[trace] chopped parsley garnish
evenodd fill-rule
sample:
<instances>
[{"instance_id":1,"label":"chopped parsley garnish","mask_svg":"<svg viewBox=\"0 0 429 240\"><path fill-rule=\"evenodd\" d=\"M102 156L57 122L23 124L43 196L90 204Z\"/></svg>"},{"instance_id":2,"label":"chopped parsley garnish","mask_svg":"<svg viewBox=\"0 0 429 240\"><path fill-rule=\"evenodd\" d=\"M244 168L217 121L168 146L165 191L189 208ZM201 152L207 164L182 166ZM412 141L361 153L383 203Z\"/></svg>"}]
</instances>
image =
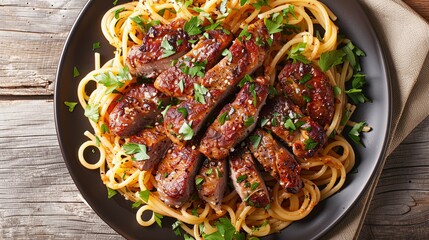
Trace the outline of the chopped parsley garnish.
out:
<instances>
[{"instance_id":1,"label":"chopped parsley garnish","mask_svg":"<svg viewBox=\"0 0 429 240\"><path fill-rule=\"evenodd\" d=\"M348 135L352 141L358 144L359 145L364 147L364 146L361 141L360 136L360 134L363 128L366 124L366 122L359 122L358 124L357 122L349 132Z\"/></svg>"},{"instance_id":2,"label":"chopped parsley garnish","mask_svg":"<svg viewBox=\"0 0 429 240\"><path fill-rule=\"evenodd\" d=\"M292 131L296 130L296 127L292 120L292 119L289 118L285 121L284 126L285 128Z\"/></svg>"},{"instance_id":3,"label":"chopped parsley garnish","mask_svg":"<svg viewBox=\"0 0 429 240\"><path fill-rule=\"evenodd\" d=\"M140 161L149 159L150 157L151 156L147 155L147 149L146 145L142 144L128 143L123 145L123 149L124 149L126 154L134 154L133 159L133 160Z\"/></svg>"},{"instance_id":4,"label":"chopped parsley garnish","mask_svg":"<svg viewBox=\"0 0 429 240\"><path fill-rule=\"evenodd\" d=\"M119 19L119 14L126 9L123 7L121 8L119 8L114 11L114 15L115 19Z\"/></svg>"},{"instance_id":5,"label":"chopped parsley garnish","mask_svg":"<svg viewBox=\"0 0 429 240\"><path fill-rule=\"evenodd\" d=\"M245 234L241 232L237 232L235 228L231 223L229 219L225 217L219 219L219 221L215 222L215 226L219 230L210 234L205 234L203 231L202 234L203 239L208 240L243 240L246 238Z\"/></svg>"},{"instance_id":6,"label":"chopped parsley garnish","mask_svg":"<svg viewBox=\"0 0 429 240\"><path fill-rule=\"evenodd\" d=\"M101 73L97 75L94 77L97 82L103 85L107 88L106 90L106 94L109 94L113 92L118 88L121 88L125 83L124 81L132 78L128 70L127 66L124 67L124 68L119 71L118 75L114 75L111 71Z\"/></svg>"},{"instance_id":7,"label":"chopped parsley garnish","mask_svg":"<svg viewBox=\"0 0 429 240\"><path fill-rule=\"evenodd\" d=\"M177 111L181 113L184 119L185 118L188 116L188 112L186 108L182 107L181 108L177 108Z\"/></svg>"},{"instance_id":8,"label":"chopped parsley garnish","mask_svg":"<svg viewBox=\"0 0 429 240\"><path fill-rule=\"evenodd\" d=\"M150 191L148 190L142 190L144 191L139 191L139 197L146 203L148 203L149 198L150 194Z\"/></svg>"},{"instance_id":9,"label":"chopped parsley garnish","mask_svg":"<svg viewBox=\"0 0 429 240\"><path fill-rule=\"evenodd\" d=\"M257 107L257 96L255 88L255 86L256 85L252 84L250 85L250 89L249 89L251 94L253 98L253 103L254 107Z\"/></svg>"},{"instance_id":10,"label":"chopped parsley garnish","mask_svg":"<svg viewBox=\"0 0 429 240\"><path fill-rule=\"evenodd\" d=\"M204 96L210 91L208 89L201 85L196 83L194 83L194 99L198 102L203 104L207 104L206 103Z\"/></svg>"},{"instance_id":11,"label":"chopped parsley garnish","mask_svg":"<svg viewBox=\"0 0 429 240\"><path fill-rule=\"evenodd\" d=\"M254 122L255 122L253 117L249 116L251 117L246 118L246 120L244 122L244 126L247 127L251 126Z\"/></svg>"},{"instance_id":12,"label":"chopped parsley garnish","mask_svg":"<svg viewBox=\"0 0 429 240\"><path fill-rule=\"evenodd\" d=\"M103 123L100 127L101 132L102 134L109 133L110 132L108 126L107 125Z\"/></svg>"},{"instance_id":13,"label":"chopped parsley garnish","mask_svg":"<svg viewBox=\"0 0 429 240\"><path fill-rule=\"evenodd\" d=\"M167 105L163 111L161 113L163 117L164 119L165 117L167 112L171 106L172 105Z\"/></svg>"},{"instance_id":14,"label":"chopped parsley garnish","mask_svg":"<svg viewBox=\"0 0 429 240\"><path fill-rule=\"evenodd\" d=\"M113 197L117 194L117 191L112 189L108 187L107 188L108 199L111 199Z\"/></svg>"},{"instance_id":15,"label":"chopped parsley garnish","mask_svg":"<svg viewBox=\"0 0 429 240\"><path fill-rule=\"evenodd\" d=\"M346 53L346 57L350 64L353 68L355 72L359 72L361 71L361 67L358 60L358 57L361 57L366 56L365 52L364 52L353 44L354 43L350 42L349 43L341 49Z\"/></svg>"},{"instance_id":16,"label":"chopped parsley garnish","mask_svg":"<svg viewBox=\"0 0 429 240\"><path fill-rule=\"evenodd\" d=\"M250 40L252 36L248 31L248 26L246 25L242 30L239 35L237 39L241 41L242 41L244 37L245 40Z\"/></svg>"},{"instance_id":17,"label":"chopped parsley garnish","mask_svg":"<svg viewBox=\"0 0 429 240\"><path fill-rule=\"evenodd\" d=\"M305 150L310 150L316 148L316 147L318 144L319 143L315 141L311 138L309 138L304 141L305 146Z\"/></svg>"},{"instance_id":18,"label":"chopped parsley garnish","mask_svg":"<svg viewBox=\"0 0 429 240\"><path fill-rule=\"evenodd\" d=\"M246 82L254 82L254 79L248 74L246 74L243 78L238 84L239 87L242 88Z\"/></svg>"},{"instance_id":19,"label":"chopped parsley garnish","mask_svg":"<svg viewBox=\"0 0 429 240\"><path fill-rule=\"evenodd\" d=\"M227 57L229 62L233 61L232 60L232 54L228 49L224 49L222 53L222 57L223 56Z\"/></svg>"},{"instance_id":20,"label":"chopped parsley garnish","mask_svg":"<svg viewBox=\"0 0 429 240\"><path fill-rule=\"evenodd\" d=\"M162 58L168 57L176 53L176 50L175 52L174 47L170 44L166 38L167 37L164 37L161 43L161 47L163 51L163 53L161 57Z\"/></svg>"},{"instance_id":21,"label":"chopped parsley garnish","mask_svg":"<svg viewBox=\"0 0 429 240\"><path fill-rule=\"evenodd\" d=\"M343 63L343 59L346 54L343 50L335 50L323 53L322 53L318 62L320 69L325 72L327 71L332 67L339 64Z\"/></svg>"},{"instance_id":22,"label":"chopped parsley garnish","mask_svg":"<svg viewBox=\"0 0 429 240\"><path fill-rule=\"evenodd\" d=\"M198 186L202 184L204 180L205 179L201 177L197 177L195 180L195 184Z\"/></svg>"},{"instance_id":23,"label":"chopped parsley garnish","mask_svg":"<svg viewBox=\"0 0 429 240\"><path fill-rule=\"evenodd\" d=\"M133 208L137 208L141 206L142 202L139 200L135 202L134 202L131 207Z\"/></svg>"},{"instance_id":24,"label":"chopped parsley garnish","mask_svg":"<svg viewBox=\"0 0 429 240\"><path fill-rule=\"evenodd\" d=\"M193 16L189 21L184 24L184 29L187 33L190 36L197 35L202 33L201 26L201 21L197 16Z\"/></svg>"},{"instance_id":25,"label":"chopped parsley garnish","mask_svg":"<svg viewBox=\"0 0 429 240\"><path fill-rule=\"evenodd\" d=\"M178 220L172 224L172 229L174 232L176 236L180 236L181 234L180 228L181 222Z\"/></svg>"},{"instance_id":26,"label":"chopped parsley garnish","mask_svg":"<svg viewBox=\"0 0 429 240\"><path fill-rule=\"evenodd\" d=\"M240 175L240 176L236 178L237 183L241 183L242 182L248 178L247 174L242 174L244 175Z\"/></svg>"},{"instance_id":27,"label":"chopped parsley garnish","mask_svg":"<svg viewBox=\"0 0 429 240\"><path fill-rule=\"evenodd\" d=\"M222 125L226 122L225 121L229 120L228 112L223 112L223 113L219 115L218 120L220 124L221 125Z\"/></svg>"},{"instance_id":28,"label":"chopped parsley garnish","mask_svg":"<svg viewBox=\"0 0 429 240\"><path fill-rule=\"evenodd\" d=\"M258 10L259 9L260 9L264 6L269 6L268 4L268 0L257 0L256 3L252 4L253 7Z\"/></svg>"},{"instance_id":29,"label":"chopped parsley garnish","mask_svg":"<svg viewBox=\"0 0 429 240\"><path fill-rule=\"evenodd\" d=\"M184 240L195 240L193 237L185 233L183 236L184 238Z\"/></svg>"},{"instance_id":30,"label":"chopped parsley garnish","mask_svg":"<svg viewBox=\"0 0 429 240\"><path fill-rule=\"evenodd\" d=\"M77 67L75 66L73 69L73 77L77 77L81 74L80 73Z\"/></svg>"},{"instance_id":31,"label":"chopped parsley garnish","mask_svg":"<svg viewBox=\"0 0 429 240\"><path fill-rule=\"evenodd\" d=\"M307 82L313 78L313 75L309 73L304 74L303 76L299 81L300 84L303 84Z\"/></svg>"},{"instance_id":32,"label":"chopped parsley garnish","mask_svg":"<svg viewBox=\"0 0 429 240\"><path fill-rule=\"evenodd\" d=\"M94 42L92 45L92 50L95 50L100 48L101 47L100 42Z\"/></svg>"},{"instance_id":33,"label":"chopped parsley garnish","mask_svg":"<svg viewBox=\"0 0 429 240\"><path fill-rule=\"evenodd\" d=\"M249 0L240 0L240 6L244 6L244 5L249 3Z\"/></svg>"},{"instance_id":34,"label":"chopped parsley garnish","mask_svg":"<svg viewBox=\"0 0 429 240\"><path fill-rule=\"evenodd\" d=\"M181 79L178 84L179 88L181 93L183 93L184 89L184 81L185 80Z\"/></svg>"},{"instance_id":35,"label":"chopped parsley garnish","mask_svg":"<svg viewBox=\"0 0 429 240\"><path fill-rule=\"evenodd\" d=\"M114 0L113 3L113 5L116 5L118 1L119 0Z\"/></svg>"},{"instance_id":36,"label":"chopped parsley garnish","mask_svg":"<svg viewBox=\"0 0 429 240\"><path fill-rule=\"evenodd\" d=\"M336 86L335 85L333 89L335 96L337 96L341 94L341 92L342 92L340 87Z\"/></svg>"},{"instance_id":37,"label":"chopped parsley garnish","mask_svg":"<svg viewBox=\"0 0 429 240\"><path fill-rule=\"evenodd\" d=\"M269 34L274 34L282 31L282 26L283 16L279 14L275 15L274 14L271 21L269 18L265 18L264 21L264 23L267 29Z\"/></svg>"},{"instance_id":38,"label":"chopped parsley garnish","mask_svg":"<svg viewBox=\"0 0 429 240\"><path fill-rule=\"evenodd\" d=\"M188 123L184 122L180 129L178 133L183 137L183 140L191 140L193 138L194 134L194 132L191 126L192 124L192 122Z\"/></svg>"},{"instance_id":39,"label":"chopped parsley garnish","mask_svg":"<svg viewBox=\"0 0 429 240\"><path fill-rule=\"evenodd\" d=\"M263 127L269 122L269 119L263 118L260 123L260 126Z\"/></svg>"},{"instance_id":40,"label":"chopped parsley garnish","mask_svg":"<svg viewBox=\"0 0 429 240\"><path fill-rule=\"evenodd\" d=\"M253 148L257 149L261 141L262 137L258 135L251 135L250 137L249 135L249 140L251 141Z\"/></svg>"},{"instance_id":41,"label":"chopped parsley garnish","mask_svg":"<svg viewBox=\"0 0 429 240\"><path fill-rule=\"evenodd\" d=\"M100 116L99 109L99 105L95 105L89 104L85 107L84 115L91 120L95 122L98 122Z\"/></svg>"},{"instance_id":42,"label":"chopped parsley garnish","mask_svg":"<svg viewBox=\"0 0 429 240\"><path fill-rule=\"evenodd\" d=\"M307 103L311 102L311 100L310 96L306 95L304 95L303 98L303 100Z\"/></svg>"},{"instance_id":43,"label":"chopped parsley garnish","mask_svg":"<svg viewBox=\"0 0 429 240\"><path fill-rule=\"evenodd\" d=\"M366 84L365 75L361 74L355 74L353 77L352 84L352 88L345 91L345 92L352 101L356 104L361 103L370 102L371 100L366 97L362 92L362 89L365 84Z\"/></svg>"},{"instance_id":44,"label":"chopped parsley garnish","mask_svg":"<svg viewBox=\"0 0 429 240\"><path fill-rule=\"evenodd\" d=\"M162 228L162 221L163 215L162 215L158 213L154 212L154 216L155 222L156 222L158 226Z\"/></svg>"},{"instance_id":45,"label":"chopped parsley garnish","mask_svg":"<svg viewBox=\"0 0 429 240\"><path fill-rule=\"evenodd\" d=\"M207 175L211 175L213 172L213 168L208 169L205 173Z\"/></svg>"},{"instance_id":46,"label":"chopped parsley garnish","mask_svg":"<svg viewBox=\"0 0 429 240\"><path fill-rule=\"evenodd\" d=\"M77 102L73 102L65 101L64 103L68 108L68 110L69 112L73 112L75 107L77 104Z\"/></svg>"},{"instance_id":47,"label":"chopped parsley garnish","mask_svg":"<svg viewBox=\"0 0 429 240\"><path fill-rule=\"evenodd\" d=\"M296 63L296 61L299 61L306 64L312 63L306 57L302 55L302 51L303 53L306 47L306 43L305 42L301 42L291 48L288 58L293 60L293 63Z\"/></svg>"},{"instance_id":48,"label":"chopped parsley garnish","mask_svg":"<svg viewBox=\"0 0 429 240\"><path fill-rule=\"evenodd\" d=\"M258 185L259 187L259 182L254 182L251 186L251 190L253 190L257 189Z\"/></svg>"}]
</instances>

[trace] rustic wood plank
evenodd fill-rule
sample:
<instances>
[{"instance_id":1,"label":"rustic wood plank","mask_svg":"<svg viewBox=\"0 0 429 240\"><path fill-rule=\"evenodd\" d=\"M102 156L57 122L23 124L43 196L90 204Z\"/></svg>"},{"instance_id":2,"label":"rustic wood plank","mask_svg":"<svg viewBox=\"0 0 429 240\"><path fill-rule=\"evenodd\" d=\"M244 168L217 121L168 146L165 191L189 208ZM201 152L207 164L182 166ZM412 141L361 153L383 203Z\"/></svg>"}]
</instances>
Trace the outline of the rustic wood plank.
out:
<instances>
[{"instance_id":1,"label":"rustic wood plank","mask_svg":"<svg viewBox=\"0 0 429 240\"><path fill-rule=\"evenodd\" d=\"M406 237L410 239L429 239L429 180L428 176L429 170L429 117L416 128L392 154L387 160L379 181L362 229L360 235L360 239L385 239L393 237Z\"/></svg>"},{"instance_id":2,"label":"rustic wood plank","mask_svg":"<svg viewBox=\"0 0 429 240\"><path fill-rule=\"evenodd\" d=\"M67 1L43 1L39 0L31 1L24 1L2 0L0 6L0 50L0 95L51 95L53 94L56 69L64 42L69 31L78 14L86 2L86 0Z\"/></svg>"},{"instance_id":3,"label":"rustic wood plank","mask_svg":"<svg viewBox=\"0 0 429 240\"><path fill-rule=\"evenodd\" d=\"M407 4L424 18L428 21L429 21L429 5L427 0L402 0Z\"/></svg>"},{"instance_id":4,"label":"rustic wood plank","mask_svg":"<svg viewBox=\"0 0 429 240\"><path fill-rule=\"evenodd\" d=\"M0 115L0 230L0 239L68 239L72 238L77 239L116 239L121 238L95 214L91 208L86 205L73 182L63 161L58 144L55 131L52 100L16 100L14 101L0 101L0 107L3 111Z\"/></svg>"}]
</instances>

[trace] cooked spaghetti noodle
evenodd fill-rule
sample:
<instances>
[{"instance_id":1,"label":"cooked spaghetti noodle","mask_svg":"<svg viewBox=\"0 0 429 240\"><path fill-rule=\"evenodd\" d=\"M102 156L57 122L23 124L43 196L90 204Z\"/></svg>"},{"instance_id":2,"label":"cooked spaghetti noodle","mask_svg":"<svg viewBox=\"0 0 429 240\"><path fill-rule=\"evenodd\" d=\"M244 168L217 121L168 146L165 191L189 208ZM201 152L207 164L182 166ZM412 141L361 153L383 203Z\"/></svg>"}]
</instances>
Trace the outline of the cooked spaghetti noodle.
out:
<instances>
[{"instance_id":1,"label":"cooked spaghetti noodle","mask_svg":"<svg viewBox=\"0 0 429 240\"><path fill-rule=\"evenodd\" d=\"M162 24L167 24L178 18L188 20L195 15L201 18L209 14L213 20L222 19L222 24L233 32L238 34L245 26L257 19L267 18L286 10L292 10L282 22L298 31L286 36L285 45L271 49L264 63L266 74L270 76L272 85L278 72L278 67L288 55L293 47L300 43L306 43L302 53L308 60L316 63L322 53L337 49L339 45L347 42L338 39L338 28L334 23L336 16L322 3L316 0L305 0L249 1L243 6L239 0L228 1L216 0L201 1L141 0L115 6L105 14L101 23L102 32L111 45L116 48L114 58L101 66L97 55L95 69L82 79L78 87L78 95L81 106L88 112L94 111L95 115L90 122L94 133L84 132L89 140L81 145L78 156L82 165L89 169L99 169L102 181L108 188L118 191L128 200L140 204L136 217L139 224L146 227L156 222L156 214L174 218L181 222L180 227L190 235L197 239L202 239L202 228L207 235L217 231L214 221L222 217L228 217L237 231L244 231L250 236L264 236L281 230L291 223L307 216L319 202L340 190L345 181L347 173L353 168L355 161L354 150L341 133L354 109L353 105L347 103L344 84L353 76L353 70L347 59L341 64L329 69L326 73L331 85L341 90L335 97L335 112L334 117L326 132L330 139L324 148L317 156L306 159L299 159L304 186L298 194L291 194L282 189L277 181L265 175L266 185L271 188L270 195L271 201L270 208L264 209L251 207L242 202L234 189L226 193L221 206L221 212L215 212L211 207L200 200L191 200L179 208L168 207L160 198L156 190L157 183L151 172L140 170L132 165L132 156L126 153L122 147L128 140L112 134L106 129L109 110L121 94L137 80L130 76L114 91L108 91L106 86L97 82L96 76L103 74L119 75L124 67L127 54L131 46L142 43L142 39L145 33L134 20L136 16L147 22L158 21ZM88 147L97 148L100 154L99 159L96 163L90 163L85 159L84 152ZM88 95L87 85L94 81L97 87ZM153 212L151 219L143 219L142 214L147 211ZM149 198L143 198L140 193L150 189ZM317 37L318 33L317 29L323 29L322 37ZM267 3L257 7L255 3Z\"/></svg>"}]
</instances>

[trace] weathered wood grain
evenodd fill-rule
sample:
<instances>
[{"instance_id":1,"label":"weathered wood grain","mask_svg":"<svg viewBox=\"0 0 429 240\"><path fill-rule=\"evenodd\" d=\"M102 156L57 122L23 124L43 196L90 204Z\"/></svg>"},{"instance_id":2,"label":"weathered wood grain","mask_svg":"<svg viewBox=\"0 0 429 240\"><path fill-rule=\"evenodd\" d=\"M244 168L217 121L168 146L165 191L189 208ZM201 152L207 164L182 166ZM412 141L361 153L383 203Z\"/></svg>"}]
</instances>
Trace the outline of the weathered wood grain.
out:
<instances>
[{"instance_id":1,"label":"weathered wood grain","mask_svg":"<svg viewBox=\"0 0 429 240\"><path fill-rule=\"evenodd\" d=\"M52 100L18 100L16 101L0 101L0 152L0 239L94 239L98 238L109 239L116 239L121 238L95 214L91 208L86 205L74 184L63 161L58 144L55 131Z\"/></svg>"},{"instance_id":2,"label":"weathered wood grain","mask_svg":"<svg viewBox=\"0 0 429 240\"><path fill-rule=\"evenodd\" d=\"M56 69L60 54L65 40L72 25L78 14L86 2L86 0L65 1L40 0L30 1L21 1L1 0L0 6L0 95L51 95L53 94Z\"/></svg>"},{"instance_id":3,"label":"weathered wood grain","mask_svg":"<svg viewBox=\"0 0 429 240\"><path fill-rule=\"evenodd\" d=\"M390 239L394 238L425 239L429 239L429 117L416 128L392 154L387 160L379 181L362 229L360 235L360 239Z\"/></svg>"},{"instance_id":4,"label":"weathered wood grain","mask_svg":"<svg viewBox=\"0 0 429 240\"><path fill-rule=\"evenodd\" d=\"M429 21L429 5L427 0L402 0L407 4L424 18L428 21Z\"/></svg>"}]
</instances>

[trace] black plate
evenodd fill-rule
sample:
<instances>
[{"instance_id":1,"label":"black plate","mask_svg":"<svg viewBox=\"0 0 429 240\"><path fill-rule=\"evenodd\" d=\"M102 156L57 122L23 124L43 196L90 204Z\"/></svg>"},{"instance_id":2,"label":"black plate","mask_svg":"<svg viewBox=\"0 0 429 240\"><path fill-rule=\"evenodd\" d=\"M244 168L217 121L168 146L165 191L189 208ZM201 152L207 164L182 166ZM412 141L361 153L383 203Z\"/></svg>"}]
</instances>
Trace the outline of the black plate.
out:
<instances>
[{"instance_id":1,"label":"black plate","mask_svg":"<svg viewBox=\"0 0 429 240\"><path fill-rule=\"evenodd\" d=\"M135 221L135 210L131 209L131 204L118 195L111 199L107 198L106 188L102 183L99 176L98 170L88 170L81 165L77 158L77 152L80 145L87 140L83 133L86 129L92 131L81 107L77 106L74 112L70 114L63 101L77 101L76 89L80 78L86 74L94 68L94 53L91 46L95 42L101 42L101 48L97 50L102 54L102 63L113 57L113 49L104 38L100 29L100 22L103 15L112 6L111 1L99 0L94 0L88 2L80 14L69 35L62 53L57 73L55 96L55 117L58 137L64 160L74 181L81 193L89 204L100 217L117 232L128 239L140 239L151 236L157 239L177 239L171 229L172 219L163 221L163 229L156 226L142 227ZM362 193L367 190L366 186L372 179L376 169L380 166L386 148L391 118L391 91L388 71L381 46L373 29L366 15L356 0L341 1L327 0L324 1L340 19L336 22L340 28L340 32L344 34L368 54L362 61L362 66L368 82L367 94L374 102L360 105L357 112L352 116L355 121L366 121L373 127L373 131L364 135L363 141L367 148L355 147L357 161L354 173L349 174L345 185L341 191L324 201L320 202L309 216L302 220L294 223L279 233L268 236L263 239L305 239L318 238L324 234L339 221L357 200ZM76 65L81 74L78 78L73 78L73 69Z\"/></svg>"}]
</instances>

